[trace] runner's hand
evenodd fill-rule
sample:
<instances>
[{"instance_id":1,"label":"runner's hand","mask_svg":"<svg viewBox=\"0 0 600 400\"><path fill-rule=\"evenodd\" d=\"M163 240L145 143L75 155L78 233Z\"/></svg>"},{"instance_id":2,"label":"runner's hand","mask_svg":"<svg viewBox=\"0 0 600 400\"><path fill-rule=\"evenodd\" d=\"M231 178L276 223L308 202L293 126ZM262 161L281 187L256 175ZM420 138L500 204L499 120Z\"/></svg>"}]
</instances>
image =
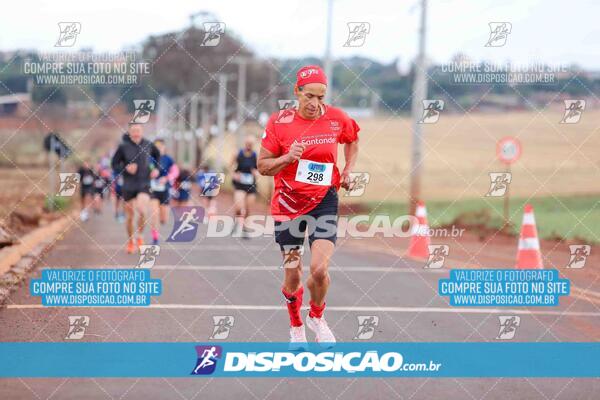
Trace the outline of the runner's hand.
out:
<instances>
[{"instance_id":1,"label":"runner's hand","mask_svg":"<svg viewBox=\"0 0 600 400\"><path fill-rule=\"evenodd\" d=\"M297 161L301 158L302 154L305 149L305 145L301 143L299 143L295 141L291 146L289 151L287 155L288 159L288 161L290 164Z\"/></svg>"},{"instance_id":2,"label":"runner's hand","mask_svg":"<svg viewBox=\"0 0 600 400\"><path fill-rule=\"evenodd\" d=\"M135 163L131 163L126 166L126 170L129 174L133 175L136 174L137 170L137 164Z\"/></svg>"},{"instance_id":3,"label":"runner's hand","mask_svg":"<svg viewBox=\"0 0 600 400\"><path fill-rule=\"evenodd\" d=\"M159 174L159 173L158 169L153 169L150 174L150 177L153 179L157 178Z\"/></svg>"},{"instance_id":4,"label":"runner's hand","mask_svg":"<svg viewBox=\"0 0 600 400\"><path fill-rule=\"evenodd\" d=\"M341 187L349 191L350 189L351 181L350 176L350 172L345 170L341 173L340 178Z\"/></svg>"}]
</instances>

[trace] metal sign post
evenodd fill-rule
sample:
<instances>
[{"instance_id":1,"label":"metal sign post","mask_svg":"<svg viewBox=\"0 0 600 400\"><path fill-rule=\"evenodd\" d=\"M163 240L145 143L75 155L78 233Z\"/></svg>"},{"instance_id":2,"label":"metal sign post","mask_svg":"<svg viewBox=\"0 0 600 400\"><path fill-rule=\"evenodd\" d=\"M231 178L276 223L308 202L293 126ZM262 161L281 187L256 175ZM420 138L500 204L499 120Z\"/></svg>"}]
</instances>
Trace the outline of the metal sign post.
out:
<instances>
[{"instance_id":1,"label":"metal sign post","mask_svg":"<svg viewBox=\"0 0 600 400\"><path fill-rule=\"evenodd\" d=\"M54 202L54 193L56 185L55 182L55 164L54 159L55 139L54 135L50 135L50 151L48 152L49 168L49 186L48 199L50 211L53 211L55 207Z\"/></svg>"},{"instance_id":2,"label":"metal sign post","mask_svg":"<svg viewBox=\"0 0 600 400\"><path fill-rule=\"evenodd\" d=\"M515 162L520 158L522 149L518 139L511 137L504 137L497 142L496 151L497 158L506 165L506 173L511 177L511 164ZM510 184L508 184L506 190L504 197L504 211L503 209L505 224L509 224L509 208L510 188Z\"/></svg>"}]
</instances>

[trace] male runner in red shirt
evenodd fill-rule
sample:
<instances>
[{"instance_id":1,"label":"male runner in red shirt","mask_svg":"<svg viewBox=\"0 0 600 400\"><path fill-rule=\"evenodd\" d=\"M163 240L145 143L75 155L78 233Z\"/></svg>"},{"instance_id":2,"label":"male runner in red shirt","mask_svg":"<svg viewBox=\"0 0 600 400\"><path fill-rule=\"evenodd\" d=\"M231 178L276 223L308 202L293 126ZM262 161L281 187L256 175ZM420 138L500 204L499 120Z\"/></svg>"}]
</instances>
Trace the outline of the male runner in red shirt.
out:
<instances>
[{"instance_id":1,"label":"male runner in red shirt","mask_svg":"<svg viewBox=\"0 0 600 400\"><path fill-rule=\"evenodd\" d=\"M334 250L337 235L338 191L340 186L347 189L350 182L349 175L355 164L358 153L358 124L340 109L324 104L323 100L327 89L327 81L322 69L317 66L305 66L298 71L294 93L298 101L298 108L283 110L271 116L264 132L258 162L258 171L263 175L274 176L275 185L271 205L271 212L275 221L275 238L282 251L284 259L285 275L282 292L286 300L291 323L290 336L290 349L306 348L306 336L300 313L303 297L301 253L307 228L312 256L310 264L310 275L306 284L310 292L310 311L306 321L308 326L316 335L316 340L325 347L331 347L336 341L323 316L325 298L329 284L328 264ZM336 165L338 144L344 144L345 166L341 174Z\"/></svg>"}]
</instances>

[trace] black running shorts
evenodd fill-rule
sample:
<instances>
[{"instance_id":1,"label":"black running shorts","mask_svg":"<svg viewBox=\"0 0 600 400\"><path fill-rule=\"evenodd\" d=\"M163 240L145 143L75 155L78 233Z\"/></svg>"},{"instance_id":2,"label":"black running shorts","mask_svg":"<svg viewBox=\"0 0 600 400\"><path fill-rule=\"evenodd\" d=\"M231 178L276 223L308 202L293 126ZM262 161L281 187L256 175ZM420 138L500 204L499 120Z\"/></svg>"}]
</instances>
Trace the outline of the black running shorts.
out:
<instances>
[{"instance_id":1,"label":"black running shorts","mask_svg":"<svg viewBox=\"0 0 600 400\"><path fill-rule=\"evenodd\" d=\"M286 251L284 246L302 246L308 229L309 243L310 247L314 241L320 239L328 240L335 244L337 236L338 202L338 196L336 188L331 186L326 195L318 205L306 214L289 221L279 222L275 221L275 240L279 244L282 251Z\"/></svg>"}]
</instances>

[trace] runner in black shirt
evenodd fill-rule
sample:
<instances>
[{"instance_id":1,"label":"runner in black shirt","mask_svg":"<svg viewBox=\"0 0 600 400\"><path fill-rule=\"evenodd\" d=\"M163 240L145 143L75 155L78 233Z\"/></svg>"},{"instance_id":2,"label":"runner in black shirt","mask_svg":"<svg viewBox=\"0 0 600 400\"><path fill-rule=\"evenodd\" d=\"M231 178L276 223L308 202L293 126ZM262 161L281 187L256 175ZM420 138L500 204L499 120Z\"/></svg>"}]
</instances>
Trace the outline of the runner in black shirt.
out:
<instances>
[{"instance_id":1,"label":"runner in black shirt","mask_svg":"<svg viewBox=\"0 0 600 400\"><path fill-rule=\"evenodd\" d=\"M123 176L123 183L122 192L125 203L126 223L128 238L127 252L132 253L137 249L134 240L134 208L138 211L137 246L143 245L143 234L150 201L150 180L158 177L160 153L153 143L143 138L143 127L139 124L130 124L127 133L123 135L123 139L112 159L112 169Z\"/></svg>"},{"instance_id":2,"label":"runner in black shirt","mask_svg":"<svg viewBox=\"0 0 600 400\"><path fill-rule=\"evenodd\" d=\"M257 191L256 180L258 175L257 164L257 153L254 151L255 137L248 134L243 147L232 160L231 165L233 171L234 201L236 220L236 228L233 234L239 234L238 230L241 230L242 237L247 238L245 230L245 218L250 214L250 210L254 203Z\"/></svg>"}]
</instances>

